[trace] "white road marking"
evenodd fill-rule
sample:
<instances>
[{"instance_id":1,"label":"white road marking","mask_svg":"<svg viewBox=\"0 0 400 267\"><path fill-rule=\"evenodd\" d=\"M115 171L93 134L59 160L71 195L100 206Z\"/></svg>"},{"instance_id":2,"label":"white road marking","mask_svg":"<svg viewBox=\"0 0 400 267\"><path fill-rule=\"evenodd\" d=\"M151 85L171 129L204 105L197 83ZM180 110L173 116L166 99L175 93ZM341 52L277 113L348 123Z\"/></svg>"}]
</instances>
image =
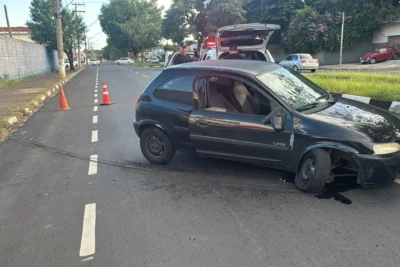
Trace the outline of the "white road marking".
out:
<instances>
[{"instance_id":1,"label":"white road marking","mask_svg":"<svg viewBox=\"0 0 400 267\"><path fill-rule=\"evenodd\" d=\"M98 99L94 99L94 103L98 103Z\"/></svg>"},{"instance_id":2,"label":"white road marking","mask_svg":"<svg viewBox=\"0 0 400 267\"><path fill-rule=\"evenodd\" d=\"M82 234L80 250L79 255L80 257L84 257L95 254L95 239L96 217L96 203L92 203L90 204L85 205L85 208L83 222Z\"/></svg>"},{"instance_id":3,"label":"white road marking","mask_svg":"<svg viewBox=\"0 0 400 267\"><path fill-rule=\"evenodd\" d=\"M98 86L98 85L96 85L95 87L97 90Z\"/></svg>"},{"instance_id":4,"label":"white road marking","mask_svg":"<svg viewBox=\"0 0 400 267\"><path fill-rule=\"evenodd\" d=\"M143 74L142 75L142 76L147 78L149 77Z\"/></svg>"},{"instance_id":5,"label":"white road marking","mask_svg":"<svg viewBox=\"0 0 400 267\"><path fill-rule=\"evenodd\" d=\"M96 112L98 111L98 106L94 106L93 111Z\"/></svg>"},{"instance_id":6,"label":"white road marking","mask_svg":"<svg viewBox=\"0 0 400 267\"><path fill-rule=\"evenodd\" d=\"M98 122L98 116L96 115L94 115L93 118L92 122L93 120L93 124L99 123Z\"/></svg>"},{"instance_id":7,"label":"white road marking","mask_svg":"<svg viewBox=\"0 0 400 267\"><path fill-rule=\"evenodd\" d=\"M136 72L134 73L138 74L140 73Z\"/></svg>"},{"instance_id":8,"label":"white road marking","mask_svg":"<svg viewBox=\"0 0 400 267\"><path fill-rule=\"evenodd\" d=\"M99 90L95 89L94 92L97 93L98 91Z\"/></svg>"},{"instance_id":9,"label":"white road marking","mask_svg":"<svg viewBox=\"0 0 400 267\"><path fill-rule=\"evenodd\" d=\"M94 94L95 99L97 96L98 98L98 94Z\"/></svg>"},{"instance_id":10,"label":"white road marking","mask_svg":"<svg viewBox=\"0 0 400 267\"><path fill-rule=\"evenodd\" d=\"M81 261L81 262L85 262L91 260L93 260L95 258L92 256L89 257L82 260Z\"/></svg>"},{"instance_id":11,"label":"white road marking","mask_svg":"<svg viewBox=\"0 0 400 267\"><path fill-rule=\"evenodd\" d=\"M98 130L93 130L92 133L91 142L97 142L98 140Z\"/></svg>"},{"instance_id":12,"label":"white road marking","mask_svg":"<svg viewBox=\"0 0 400 267\"><path fill-rule=\"evenodd\" d=\"M394 180L395 183L400 184L400 178L398 178Z\"/></svg>"},{"instance_id":13,"label":"white road marking","mask_svg":"<svg viewBox=\"0 0 400 267\"><path fill-rule=\"evenodd\" d=\"M88 173L88 175L93 175L97 174L97 167L98 155L91 155L90 158Z\"/></svg>"}]
</instances>

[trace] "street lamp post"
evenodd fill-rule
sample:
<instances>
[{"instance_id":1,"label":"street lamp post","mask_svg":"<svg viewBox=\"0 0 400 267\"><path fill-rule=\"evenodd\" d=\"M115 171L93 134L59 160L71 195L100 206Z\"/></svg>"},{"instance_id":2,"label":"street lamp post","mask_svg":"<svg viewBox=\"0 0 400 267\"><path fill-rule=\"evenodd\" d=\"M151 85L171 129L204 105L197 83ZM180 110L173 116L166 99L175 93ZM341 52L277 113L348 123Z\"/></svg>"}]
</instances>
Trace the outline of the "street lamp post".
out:
<instances>
[{"instance_id":1,"label":"street lamp post","mask_svg":"<svg viewBox=\"0 0 400 267\"><path fill-rule=\"evenodd\" d=\"M342 17L341 35L340 54L340 58L339 69L341 73L342 70L342 59L343 47L344 31L345 14L345 12L343 12Z\"/></svg>"}]
</instances>

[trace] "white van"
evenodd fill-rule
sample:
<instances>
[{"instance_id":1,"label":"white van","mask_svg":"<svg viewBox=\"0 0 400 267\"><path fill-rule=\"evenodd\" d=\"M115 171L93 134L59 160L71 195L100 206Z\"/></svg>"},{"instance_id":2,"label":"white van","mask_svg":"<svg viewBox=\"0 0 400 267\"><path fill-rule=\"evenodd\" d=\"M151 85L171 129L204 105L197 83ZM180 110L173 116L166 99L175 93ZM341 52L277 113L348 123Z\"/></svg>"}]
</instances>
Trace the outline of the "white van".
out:
<instances>
[{"instance_id":1,"label":"white van","mask_svg":"<svg viewBox=\"0 0 400 267\"><path fill-rule=\"evenodd\" d=\"M201 60L222 59L229 54L229 49L231 45L235 45L238 47L239 53L244 55L247 60L258 60L271 62L275 62L267 47L269 40L273 33L281 28L280 25L270 24L251 23L249 24L239 24L226 26L218 29L216 37L217 46L215 50L211 49L207 53L202 55Z\"/></svg>"}]
</instances>

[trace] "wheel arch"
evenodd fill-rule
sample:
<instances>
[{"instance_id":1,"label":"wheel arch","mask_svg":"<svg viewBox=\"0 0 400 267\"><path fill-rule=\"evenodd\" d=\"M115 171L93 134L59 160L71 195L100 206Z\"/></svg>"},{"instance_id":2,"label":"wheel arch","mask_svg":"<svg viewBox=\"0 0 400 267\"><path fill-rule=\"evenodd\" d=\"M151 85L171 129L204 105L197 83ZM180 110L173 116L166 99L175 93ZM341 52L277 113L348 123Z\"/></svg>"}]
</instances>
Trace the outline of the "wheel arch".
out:
<instances>
[{"instance_id":1,"label":"wheel arch","mask_svg":"<svg viewBox=\"0 0 400 267\"><path fill-rule=\"evenodd\" d=\"M317 148L322 149L343 152L349 154L358 154L359 152L355 149L351 147L338 143L331 142L328 142L324 143L320 143L311 145L306 148L302 151L301 155L296 163L293 167L296 171L297 171L304 156L310 151Z\"/></svg>"}]
</instances>

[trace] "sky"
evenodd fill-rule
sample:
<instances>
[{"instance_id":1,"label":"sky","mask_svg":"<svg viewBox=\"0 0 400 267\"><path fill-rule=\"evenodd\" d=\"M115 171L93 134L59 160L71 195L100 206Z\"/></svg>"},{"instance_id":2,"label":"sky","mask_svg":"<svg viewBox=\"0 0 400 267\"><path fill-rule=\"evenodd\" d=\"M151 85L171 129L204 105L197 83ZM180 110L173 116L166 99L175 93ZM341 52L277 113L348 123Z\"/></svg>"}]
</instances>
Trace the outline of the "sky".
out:
<instances>
[{"instance_id":1,"label":"sky","mask_svg":"<svg viewBox=\"0 0 400 267\"><path fill-rule=\"evenodd\" d=\"M98 18L102 4L110 2L107 0L73 0L71 4L67 8L72 9L76 8L72 4L76 3L79 4L85 4L85 6L78 7L78 10L84 10L86 13L82 13L85 19L86 25L89 26L87 36L90 40L91 45L93 49L100 49L106 45L106 35L102 31ZM3 5L7 6L8 15L11 26L26 26L26 21L29 20L29 7L32 0L0 0L1 7L0 10L0 26L4 27L7 25L4 13L4 9ZM157 0L159 6L164 6L165 9L169 7L171 3L171 0ZM67 5L72 0L62 0L63 6Z\"/></svg>"}]
</instances>

